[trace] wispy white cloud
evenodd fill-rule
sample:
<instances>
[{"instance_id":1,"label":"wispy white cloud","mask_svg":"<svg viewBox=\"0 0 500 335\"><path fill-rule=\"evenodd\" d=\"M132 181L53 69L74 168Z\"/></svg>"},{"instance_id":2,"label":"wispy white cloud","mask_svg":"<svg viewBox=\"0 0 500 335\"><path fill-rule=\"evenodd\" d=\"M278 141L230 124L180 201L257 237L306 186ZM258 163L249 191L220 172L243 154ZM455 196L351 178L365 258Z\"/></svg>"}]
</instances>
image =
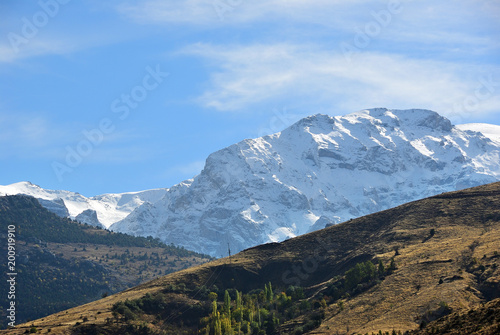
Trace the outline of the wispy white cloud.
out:
<instances>
[{"instance_id":1,"label":"wispy white cloud","mask_svg":"<svg viewBox=\"0 0 500 335\"><path fill-rule=\"evenodd\" d=\"M41 56L62 55L66 55L101 46L116 44L126 40L137 38L139 32L132 27L125 26L119 22L111 30L107 23L97 22L91 26L82 26L81 22L77 21L73 24L71 22L61 23L59 29L56 29L50 24L46 27L37 28L36 32L28 36L24 30L23 25L17 24L10 24L0 28L0 33L5 37L0 40L0 63L11 63L20 60ZM116 12L112 12L116 17ZM68 19L63 17L60 19Z\"/></svg>"},{"instance_id":2,"label":"wispy white cloud","mask_svg":"<svg viewBox=\"0 0 500 335\"><path fill-rule=\"evenodd\" d=\"M428 52L438 49L466 53L475 54L499 48L500 44L498 37L500 27L497 23L497 18L500 11L498 4L490 0L462 0L451 2L444 1L440 2L424 0L403 2L400 13L392 16L387 28L377 38L386 39L398 43L404 43L408 46L415 46Z\"/></svg>"},{"instance_id":3,"label":"wispy white cloud","mask_svg":"<svg viewBox=\"0 0 500 335\"><path fill-rule=\"evenodd\" d=\"M5 113L0 113L0 155L3 157L9 157L13 156L22 158L50 156L54 154L50 149L50 145L56 142L62 137L69 134L62 128L57 128L52 125L50 121L43 117L38 115L17 115L13 113L9 114Z\"/></svg>"},{"instance_id":4,"label":"wispy white cloud","mask_svg":"<svg viewBox=\"0 0 500 335\"><path fill-rule=\"evenodd\" d=\"M7 158L12 157L24 159L35 158L51 159L60 161L64 161L69 151L78 151L80 146L84 147L86 153L82 157L86 163L119 163L139 161L153 157L158 154L158 147L140 145L141 135L128 131L121 131L117 129L108 134L94 135L87 135L93 138L90 142L84 131L91 133L96 131L95 125L74 124L70 125L57 123L43 116L33 114L25 115L10 113L0 113L0 158Z\"/></svg>"},{"instance_id":5,"label":"wispy white cloud","mask_svg":"<svg viewBox=\"0 0 500 335\"><path fill-rule=\"evenodd\" d=\"M491 76L496 86L487 98L479 99L474 108L468 108L467 113L491 112L500 110L500 68L431 60L391 54L361 52L352 57L350 63L338 49L326 50L315 45L297 45L284 43L277 45L247 45L219 46L207 44L197 44L185 49L184 52L207 59L215 69L211 75L210 86L199 98L199 102L205 106L222 111L233 111L246 110L260 104L285 99L288 105L310 108L325 108L338 109L342 112L377 106L405 108L417 107L434 109L445 114L451 114L481 87L481 76Z\"/></svg>"},{"instance_id":6,"label":"wispy white cloud","mask_svg":"<svg viewBox=\"0 0 500 335\"><path fill-rule=\"evenodd\" d=\"M10 62L16 59L16 53L12 47L10 45L6 44L0 44L0 62Z\"/></svg>"},{"instance_id":7,"label":"wispy white cloud","mask_svg":"<svg viewBox=\"0 0 500 335\"><path fill-rule=\"evenodd\" d=\"M364 32L367 26L379 25L380 31L374 39L385 43L384 47L393 44L404 45L408 53L414 48L417 52L421 50L474 55L500 48L500 42L497 37L499 30L496 13L500 14L499 5L493 0L459 0L452 2L437 2L429 0L413 1L384 2L369 0L314 0L310 1L296 0L256 0L252 1L200 0L182 0L176 1L146 0L144 1L125 1L116 7L121 14L141 24L151 24L168 25L176 24L203 29L214 29L230 27L240 32L250 29L257 31L262 28L267 39L301 41L322 38L324 43L338 44L344 41L350 42L360 30ZM278 29L269 26L277 22L281 25ZM390 3L399 4L392 7Z\"/></svg>"},{"instance_id":8,"label":"wispy white cloud","mask_svg":"<svg viewBox=\"0 0 500 335\"><path fill-rule=\"evenodd\" d=\"M119 12L141 23L166 24L215 25L224 24L246 23L278 17L311 21L311 14L316 14L338 8L346 8L346 1L340 0L315 0L311 1L293 0L254 0L250 1L200 0L183 0L175 1L148 0L144 1L127 1L117 6ZM369 2L369 0L351 0L349 5ZM330 20L334 19L330 14ZM316 16L316 20L320 17Z\"/></svg>"},{"instance_id":9,"label":"wispy white cloud","mask_svg":"<svg viewBox=\"0 0 500 335\"><path fill-rule=\"evenodd\" d=\"M490 0L459 0L454 2L416 1L401 1L396 11L385 2L367 0L351 1L337 1L317 0L310 1L262 0L234 2L224 1L187 0L172 2L147 0L140 2L126 2L119 7L121 13L138 22L146 24L180 24L201 29L226 28L242 32L246 29L262 30L266 37L264 44L257 44L243 38L239 45L227 45L221 40L208 44L195 44L182 51L206 60L210 78L209 84L198 100L203 106L223 111L247 110L260 104L274 104L278 101L285 105L326 111L330 108L345 111L374 106L431 108L450 115L463 108L464 101L475 94L482 76L492 75L497 79L500 75L500 68L482 61L481 57L489 58L493 50L500 50L495 13L500 13L498 4ZM474 114L499 110L498 91L486 99L481 99L474 107L460 113ZM375 26L376 33L369 34L366 46L356 46L356 36ZM344 42L353 46L356 52L351 61L347 63L341 47ZM226 4L222 18L214 4ZM294 27L297 34L290 34L289 27ZM273 27L273 22L279 22L279 28Z\"/></svg>"},{"instance_id":10,"label":"wispy white cloud","mask_svg":"<svg viewBox=\"0 0 500 335\"><path fill-rule=\"evenodd\" d=\"M52 55L69 53L75 49L71 43L66 43L62 41L52 40L52 41L39 38L37 39L30 40L24 44L16 44L6 43L0 44L0 62L9 63L20 59L49 54Z\"/></svg>"},{"instance_id":11,"label":"wispy white cloud","mask_svg":"<svg viewBox=\"0 0 500 335\"><path fill-rule=\"evenodd\" d=\"M140 2L126 2L117 6L118 11L130 18L140 23L159 24L185 23L194 24L205 24L217 18L216 13L210 2L206 1L193 0L169 1L148 0Z\"/></svg>"}]
</instances>

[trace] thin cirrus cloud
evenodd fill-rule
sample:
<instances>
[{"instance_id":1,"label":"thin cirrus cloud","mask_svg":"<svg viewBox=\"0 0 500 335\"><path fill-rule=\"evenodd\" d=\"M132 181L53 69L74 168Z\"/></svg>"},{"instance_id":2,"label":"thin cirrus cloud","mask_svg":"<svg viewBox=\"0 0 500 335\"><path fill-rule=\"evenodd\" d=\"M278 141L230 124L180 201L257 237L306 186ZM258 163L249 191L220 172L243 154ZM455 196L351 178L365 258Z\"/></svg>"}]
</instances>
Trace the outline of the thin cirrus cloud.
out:
<instances>
[{"instance_id":1,"label":"thin cirrus cloud","mask_svg":"<svg viewBox=\"0 0 500 335\"><path fill-rule=\"evenodd\" d=\"M366 0L352 1L287 1L281 0L232 2L192 0L172 2L150 0L141 2L128 2L119 7L120 12L140 23L163 24L180 24L208 29L229 25L238 32L265 26L266 42L259 44L251 40L229 45L220 40L186 46L179 54L195 55L206 62L210 80L197 100L203 107L224 111L249 110L261 104L283 104L317 110L339 109L346 111L375 106L417 107L434 109L442 113L466 120L468 115L498 111L500 104L498 94L482 94L480 99L476 99L477 89L485 89L483 81L497 82L500 77L500 69L495 62L491 63L491 56L499 47L494 17L499 11L499 5L489 0L447 2L419 1L400 1L398 9L382 24L373 14L389 11L389 4ZM374 22L379 24L379 31L362 47L356 46L355 35ZM280 22L293 22L296 29L300 29L300 34L287 35L288 29L276 29L271 26L278 18ZM346 57L341 48L343 43L353 46L354 54ZM214 4L227 4L217 11Z\"/></svg>"},{"instance_id":2,"label":"thin cirrus cloud","mask_svg":"<svg viewBox=\"0 0 500 335\"><path fill-rule=\"evenodd\" d=\"M6 43L0 44L0 63L9 63L20 59L34 57L44 55L57 55L69 53L77 49L77 47L72 43L68 43L68 41L59 40L55 39L55 40L44 39L39 37L30 40L24 39L27 41L22 44L18 44Z\"/></svg>"},{"instance_id":3,"label":"thin cirrus cloud","mask_svg":"<svg viewBox=\"0 0 500 335\"><path fill-rule=\"evenodd\" d=\"M196 44L184 49L183 52L205 59L216 68L212 73L209 86L197 100L204 106L222 111L239 111L278 98L286 99L289 105L295 106L306 103L309 107L330 106L334 109L350 110L375 106L422 107L434 109L448 115L464 112L471 113L499 111L500 103L498 95L491 94L488 98L479 99L475 105L461 107L481 86L483 81L494 80L500 76L499 68L414 58L399 55L369 52L356 53L350 60L339 51L322 49L314 45L277 44L271 45L226 45Z\"/></svg>"},{"instance_id":4,"label":"thin cirrus cloud","mask_svg":"<svg viewBox=\"0 0 500 335\"><path fill-rule=\"evenodd\" d=\"M215 0L211 1L201 0L185 0L175 1L147 0L142 2L132 1L125 2L115 7L120 13L141 23L164 24L186 24L198 26L225 24L245 23L279 17L310 21L313 13L317 14L335 8L343 8L359 3L366 3L370 0L350 0L348 6L344 0L316 0L312 1L292 0L279 0L229 1ZM333 16L329 16L330 22Z\"/></svg>"},{"instance_id":5,"label":"thin cirrus cloud","mask_svg":"<svg viewBox=\"0 0 500 335\"><path fill-rule=\"evenodd\" d=\"M0 63L6 63L7 66L10 63L25 59L44 56L66 55L83 51L89 49L116 44L128 38L135 36L133 32L129 34L119 34L111 31L107 31L103 28L104 32L87 32L83 33L75 31L79 28L71 27L62 29L68 30L64 34L48 32L44 32L43 36L37 36L29 39L25 39L25 42L21 44L12 44L7 39L3 42L0 41Z\"/></svg>"},{"instance_id":6,"label":"thin cirrus cloud","mask_svg":"<svg viewBox=\"0 0 500 335\"><path fill-rule=\"evenodd\" d=\"M82 124L59 124L46 117L37 115L23 115L11 113L0 113L0 158L18 158L22 159L41 158L63 161L70 150L77 151L82 142L90 142L83 132L85 130L92 132L93 127L87 127ZM90 153L83 155L86 163L118 163L138 161L151 158L158 152L157 148L147 147L135 143L139 136L130 132L116 130L108 134L103 135L101 139L93 138L94 142L85 145L86 151L90 149Z\"/></svg>"},{"instance_id":7,"label":"thin cirrus cloud","mask_svg":"<svg viewBox=\"0 0 500 335\"><path fill-rule=\"evenodd\" d=\"M296 0L271 0L237 1L215 0L211 1L201 0L187 0L171 1L155 0L135 1L129 0L121 3L114 8L126 17L142 24L180 24L193 27L201 26L205 29L216 28L227 25L239 30L249 28L259 30L260 26L245 26L244 24L257 22L261 23L292 22L296 24L313 24L316 29L321 26L331 31L352 33L357 28L362 30L365 25L375 20L389 21L383 23L384 34L390 31L386 36L381 35L380 38L410 38L419 41L438 40L441 44L454 43L454 40L439 38L454 35L463 43L463 38L476 41L484 38L485 33L494 36L493 30L498 30L497 18L500 13L500 6L497 1L487 0L459 0L452 2L437 2L429 0L414 1L410 0L381 2L370 0L314 0L310 1ZM276 33L276 31L265 30L266 35ZM301 26L306 30L311 27ZM382 15L377 19L377 13Z\"/></svg>"},{"instance_id":8,"label":"thin cirrus cloud","mask_svg":"<svg viewBox=\"0 0 500 335\"><path fill-rule=\"evenodd\" d=\"M26 158L35 156L38 157L53 157L54 153L49 147L65 136L64 129L53 127L49 120L41 116L31 115L17 115L14 113L0 113L0 144L2 157L13 157Z\"/></svg>"}]
</instances>

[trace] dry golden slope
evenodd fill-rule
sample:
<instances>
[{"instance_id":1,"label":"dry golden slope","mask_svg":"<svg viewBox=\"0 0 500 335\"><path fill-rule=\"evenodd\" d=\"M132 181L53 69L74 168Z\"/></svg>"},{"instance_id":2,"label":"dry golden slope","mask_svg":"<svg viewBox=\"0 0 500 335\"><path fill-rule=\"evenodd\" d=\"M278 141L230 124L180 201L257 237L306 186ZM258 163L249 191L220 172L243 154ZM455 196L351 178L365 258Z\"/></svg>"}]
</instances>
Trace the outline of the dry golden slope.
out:
<instances>
[{"instance_id":1,"label":"dry golden slope","mask_svg":"<svg viewBox=\"0 0 500 335\"><path fill-rule=\"evenodd\" d=\"M307 292L321 291L332 277L342 274L356 263L373 259L381 259L387 263L395 255L397 270L369 290L352 298L345 299L342 312L335 303L327 307L325 320L312 334L344 334L417 329L422 321L432 321L447 304L454 312L476 307L482 302L499 296L500 271L497 265L500 261L500 182L461 191L449 193L403 205L393 209L370 215L280 243L269 244L249 249L231 257L212 262L163 277L101 300L65 311L33 322L43 334L51 328L51 334L70 334L72 325L86 318L88 323L104 324L107 317L111 318L110 307L117 301L142 297L146 292L157 292L170 283L184 283L189 287L215 284L220 288L235 288L244 292L256 288L262 288L266 282L271 281L274 287L285 287L292 284L311 288ZM33 323L28 323L0 333L5 334L21 334ZM187 300L180 295L171 299Z\"/></svg>"}]
</instances>

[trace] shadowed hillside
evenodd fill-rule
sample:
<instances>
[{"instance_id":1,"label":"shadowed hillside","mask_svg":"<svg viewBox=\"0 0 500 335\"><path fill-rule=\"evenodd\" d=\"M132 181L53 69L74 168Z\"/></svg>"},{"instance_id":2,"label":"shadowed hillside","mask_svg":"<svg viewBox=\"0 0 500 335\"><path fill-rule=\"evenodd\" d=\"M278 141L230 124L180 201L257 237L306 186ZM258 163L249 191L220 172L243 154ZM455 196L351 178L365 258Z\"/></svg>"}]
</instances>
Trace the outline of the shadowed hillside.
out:
<instances>
[{"instance_id":1,"label":"shadowed hillside","mask_svg":"<svg viewBox=\"0 0 500 335\"><path fill-rule=\"evenodd\" d=\"M495 335L500 334L500 298L498 298L471 309L463 311L458 311L443 317L427 325L424 329L411 332L411 335L449 334L450 335L475 334L480 335Z\"/></svg>"},{"instance_id":2,"label":"shadowed hillside","mask_svg":"<svg viewBox=\"0 0 500 335\"><path fill-rule=\"evenodd\" d=\"M249 249L229 258L221 259L159 278L118 294L41 319L1 333L22 333L34 326L39 332L87 334L239 334L360 334L386 332L402 333L434 325L434 320L479 308L482 304L499 297L500 263L500 182L470 189L440 195L360 218L280 243L267 244ZM492 313L498 317L498 309L492 309Z\"/></svg>"},{"instance_id":3,"label":"shadowed hillside","mask_svg":"<svg viewBox=\"0 0 500 335\"><path fill-rule=\"evenodd\" d=\"M16 272L15 288L15 300L7 298L8 287L6 279L0 282L1 297L0 326L7 327L6 306L13 300L16 304L16 323L38 318L101 298L103 296L118 292L165 274L202 263L211 258L181 248L165 245L158 240L115 233L56 216L40 205L35 198L23 196L0 197L0 236L3 241L8 242L8 226L13 227L13 245L16 253L15 260L9 264L14 270L7 270L7 243L2 242L2 249L6 258L0 267L7 280L7 273Z\"/></svg>"}]
</instances>

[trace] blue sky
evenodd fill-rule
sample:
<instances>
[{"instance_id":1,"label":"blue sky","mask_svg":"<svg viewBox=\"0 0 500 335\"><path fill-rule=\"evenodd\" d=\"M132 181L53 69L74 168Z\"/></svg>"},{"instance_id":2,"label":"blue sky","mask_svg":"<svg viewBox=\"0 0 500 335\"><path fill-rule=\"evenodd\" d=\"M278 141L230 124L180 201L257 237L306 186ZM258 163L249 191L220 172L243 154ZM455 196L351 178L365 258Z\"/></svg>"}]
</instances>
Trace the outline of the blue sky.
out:
<instances>
[{"instance_id":1,"label":"blue sky","mask_svg":"<svg viewBox=\"0 0 500 335\"><path fill-rule=\"evenodd\" d=\"M477 122L500 124L500 5L496 0L419 1L309 0L145 0L141 1L55 0L27 1L5 0L0 3L0 185L28 180L45 188L76 191L88 196L171 186L200 172L208 154L242 140L279 131L302 117L317 113L341 115L371 107L432 109L451 119L454 124Z\"/></svg>"}]
</instances>

